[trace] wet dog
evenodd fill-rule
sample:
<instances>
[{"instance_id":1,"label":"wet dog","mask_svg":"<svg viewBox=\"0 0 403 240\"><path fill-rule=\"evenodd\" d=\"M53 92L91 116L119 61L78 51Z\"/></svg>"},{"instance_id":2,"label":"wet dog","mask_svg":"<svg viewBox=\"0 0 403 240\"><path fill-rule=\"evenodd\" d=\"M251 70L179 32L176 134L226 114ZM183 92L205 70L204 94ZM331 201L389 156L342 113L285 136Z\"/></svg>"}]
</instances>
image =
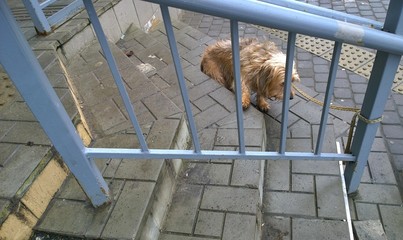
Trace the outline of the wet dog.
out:
<instances>
[{"instance_id":1,"label":"wet dog","mask_svg":"<svg viewBox=\"0 0 403 240\"><path fill-rule=\"evenodd\" d=\"M259 109L263 111L268 111L270 106L266 99L277 100L283 99L283 91L285 75L285 71L286 55L276 48L274 43L269 41L259 42L257 39L240 39L240 65L241 71L242 105L243 109L247 109L250 105L250 97L251 91L256 92L256 103ZM201 63L201 71L224 86L228 89L234 92L235 88L234 81L231 40L221 40L207 47L203 55ZM297 82L300 80L294 64L292 72L292 81ZM295 95L291 89L291 98Z\"/></svg>"}]
</instances>

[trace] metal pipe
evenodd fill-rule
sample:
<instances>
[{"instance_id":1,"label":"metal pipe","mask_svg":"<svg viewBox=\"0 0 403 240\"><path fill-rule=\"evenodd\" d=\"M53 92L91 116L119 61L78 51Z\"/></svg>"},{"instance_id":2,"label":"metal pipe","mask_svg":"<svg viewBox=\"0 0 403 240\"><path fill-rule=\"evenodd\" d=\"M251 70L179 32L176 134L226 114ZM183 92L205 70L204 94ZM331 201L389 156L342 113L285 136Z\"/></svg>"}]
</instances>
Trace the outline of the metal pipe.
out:
<instances>
[{"instance_id":1,"label":"metal pipe","mask_svg":"<svg viewBox=\"0 0 403 240\"><path fill-rule=\"evenodd\" d=\"M235 20L230 20L231 36L232 50L233 66L235 86L236 106L238 132L239 152L245 154L244 128L243 120L242 97L241 77L240 72L240 50L239 43L238 22Z\"/></svg>"},{"instance_id":2,"label":"metal pipe","mask_svg":"<svg viewBox=\"0 0 403 240\"><path fill-rule=\"evenodd\" d=\"M335 161L354 161L355 157L349 154L325 153L318 155L307 152L284 152L283 154L276 152L246 151L244 155L237 151L202 150L198 154L191 150L156 149L150 149L149 152L144 153L139 149L126 149L104 148L86 148L86 156L93 158L110 158L139 159L192 159L196 160L217 159L232 159L255 160L312 160Z\"/></svg>"},{"instance_id":3,"label":"metal pipe","mask_svg":"<svg viewBox=\"0 0 403 240\"><path fill-rule=\"evenodd\" d=\"M278 29L332 40L380 50L391 53L403 55L403 37L378 30L349 23L286 8L263 2L256 0L200 0L196 1L192 0L143 0L145 1L160 4L162 3L170 6L187 10L240 21Z\"/></svg>"},{"instance_id":4,"label":"metal pipe","mask_svg":"<svg viewBox=\"0 0 403 240\"><path fill-rule=\"evenodd\" d=\"M285 152L286 148L286 142L288 127L288 120L289 106L291 87L291 83L293 67L293 63L295 50L296 34L292 32L289 32L288 35L287 50L286 67L284 83L283 102L282 106L281 133L279 152L281 154Z\"/></svg>"},{"instance_id":5,"label":"metal pipe","mask_svg":"<svg viewBox=\"0 0 403 240\"><path fill-rule=\"evenodd\" d=\"M282 1L274 0L258 0L260 1L296 10L312 14L346 22L363 25L370 27L370 28L381 29L383 28L383 23L369 19L333 10L313 5L303 2L292 0L280 0Z\"/></svg>"},{"instance_id":6,"label":"metal pipe","mask_svg":"<svg viewBox=\"0 0 403 240\"><path fill-rule=\"evenodd\" d=\"M201 149L200 144L197 133L197 131L192 112L189 98L183 74L179 55L176 44L175 38L171 21L168 8L165 4L161 4L160 7L163 18L164 25L166 30L169 44L171 51L171 53L173 60L179 84L182 98L184 104L187 117L193 142L195 152L200 154Z\"/></svg>"},{"instance_id":7,"label":"metal pipe","mask_svg":"<svg viewBox=\"0 0 403 240\"><path fill-rule=\"evenodd\" d=\"M329 74L326 92L321 117L320 127L319 129L315 152L315 154L320 154L322 150L323 143L323 139L325 134L327 122L330 106L331 99L333 95L334 86L336 77L339 59L341 52L342 47L342 43L340 42L335 42L330 69Z\"/></svg>"},{"instance_id":8,"label":"metal pipe","mask_svg":"<svg viewBox=\"0 0 403 240\"><path fill-rule=\"evenodd\" d=\"M95 9L91 0L83 0L84 4L97 37L104 54L113 77L121 96L126 110L128 114L135 131L142 150L144 152L149 151L141 129L134 111L133 105L131 103L130 98L124 85L122 78L118 69L114 58L110 49Z\"/></svg>"}]
</instances>

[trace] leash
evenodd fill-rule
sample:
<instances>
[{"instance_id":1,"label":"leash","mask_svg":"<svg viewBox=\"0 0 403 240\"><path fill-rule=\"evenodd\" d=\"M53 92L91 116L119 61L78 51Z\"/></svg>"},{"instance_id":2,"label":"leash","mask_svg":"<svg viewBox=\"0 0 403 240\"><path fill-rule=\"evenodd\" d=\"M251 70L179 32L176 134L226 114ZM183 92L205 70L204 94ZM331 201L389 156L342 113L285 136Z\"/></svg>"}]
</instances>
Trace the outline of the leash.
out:
<instances>
[{"instance_id":1,"label":"leash","mask_svg":"<svg viewBox=\"0 0 403 240\"><path fill-rule=\"evenodd\" d=\"M373 124L382 122L383 116L380 117L375 119L368 119L361 115L360 113L360 109L351 107L340 106L336 105L329 105L330 109L353 112L355 113L351 121L350 126L348 137L348 139L345 150L345 153L351 153L351 146L353 135L357 120L357 118L366 123L367 124ZM310 101L318 105L323 106L324 103L321 101L316 99L305 92L294 84L292 84L293 88L305 98L305 99Z\"/></svg>"}]
</instances>

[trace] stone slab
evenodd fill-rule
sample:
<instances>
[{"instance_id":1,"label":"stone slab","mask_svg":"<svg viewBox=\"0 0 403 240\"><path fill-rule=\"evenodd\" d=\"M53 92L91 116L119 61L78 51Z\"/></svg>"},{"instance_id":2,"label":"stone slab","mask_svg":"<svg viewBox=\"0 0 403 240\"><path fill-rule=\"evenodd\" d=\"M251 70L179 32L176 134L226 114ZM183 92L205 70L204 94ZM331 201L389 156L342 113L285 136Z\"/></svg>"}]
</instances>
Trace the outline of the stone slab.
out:
<instances>
[{"instance_id":1,"label":"stone slab","mask_svg":"<svg viewBox=\"0 0 403 240\"><path fill-rule=\"evenodd\" d=\"M206 186L203 196L200 208L203 209L210 210L231 211L243 213L248 213L255 214L257 210L257 205L259 202L259 196L258 189L243 188L237 187L211 186Z\"/></svg>"},{"instance_id":2,"label":"stone slab","mask_svg":"<svg viewBox=\"0 0 403 240\"><path fill-rule=\"evenodd\" d=\"M358 189L358 195L354 198L356 202L378 203L385 204L402 204L402 200L400 195L399 190L396 185L387 185L373 184L361 183Z\"/></svg>"},{"instance_id":3,"label":"stone slab","mask_svg":"<svg viewBox=\"0 0 403 240\"><path fill-rule=\"evenodd\" d=\"M383 228L382 224L380 220L368 220L364 221L354 221L353 224L355 232L356 235L358 240L387 240L387 237L383 229Z\"/></svg>"},{"instance_id":4,"label":"stone slab","mask_svg":"<svg viewBox=\"0 0 403 240\"><path fill-rule=\"evenodd\" d=\"M247 186L253 188L258 188L259 184L260 174L263 169L261 169L261 161L259 160L235 160L234 163L232 173L231 181L231 185L236 186Z\"/></svg>"},{"instance_id":5,"label":"stone slab","mask_svg":"<svg viewBox=\"0 0 403 240\"><path fill-rule=\"evenodd\" d=\"M326 176L317 176L315 177L318 213L318 216L329 219L335 218L338 219L346 219L346 211L344 203L341 181L340 177Z\"/></svg>"},{"instance_id":6,"label":"stone slab","mask_svg":"<svg viewBox=\"0 0 403 240\"><path fill-rule=\"evenodd\" d=\"M265 175L265 189L270 190L278 190L289 191L290 185L290 161L274 160L270 160L268 161L267 162L267 169Z\"/></svg>"},{"instance_id":7,"label":"stone slab","mask_svg":"<svg viewBox=\"0 0 403 240\"><path fill-rule=\"evenodd\" d=\"M172 204L166 218L170 220L166 222L164 229L168 231L173 232L188 233L192 233L193 229L194 222L196 221L197 212L202 193L202 186L186 184L180 184L175 192L172 200Z\"/></svg>"},{"instance_id":8,"label":"stone slab","mask_svg":"<svg viewBox=\"0 0 403 240\"><path fill-rule=\"evenodd\" d=\"M299 239L336 239L341 240L345 239L346 240L350 239L349 236L349 232L347 222L339 221L326 220L306 219L294 218L292 221L292 228L293 236L298 236Z\"/></svg>"},{"instance_id":9,"label":"stone slab","mask_svg":"<svg viewBox=\"0 0 403 240\"><path fill-rule=\"evenodd\" d=\"M199 211L194 234L195 233L196 234L208 236L220 237L222 233L222 231L224 220L225 214L221 212L220 212Z\"/></svg>"},{"instance_id":10,"label":"stone slab","mask_svg":"<svg viewBox=\"0 0 403 240\"><path fill-rule=\"evenodd\" d=\"M384 228L388 239L403 239L403 207L402 205L398 206L379 205L379 207L383 223Z\"/></svg>"},{"instance_id":11,"label":"stone slab","mask_svg":"<svg viewBox=\"0 0 403 240\"><path fill-rule=\"evenodd\" d=\"M224 240L243 239L254 239L256 238L255 234L256 222L256 216L251 215L233 214L227 214L225 219L223 235L222 239Z\"/></svg>"},{"instance_id":12,"label":"stone slab","mask_svg":"<svg viewBox=\"0 0 403 240\"><path fill-rule=\"evenodd\" d=\"M264 204L266 207L265 213L266 212L273 214L280 214L299 215L312 216L316 216L315 195L313 194L302 193L284 192L267 192L264 198Z\"/></svg>"},{"instance_id":13,"label":"stone slab","mask_svg":"<svg viewBox=\"0 0 403 240\"><path fill-rule=\"evenodd\" d=\"M228 164L220 164L198 163L189 163L186 168L183 174L183 177L187 182L195 184L216 184L225 185L229 184L230 177L231 171L232 166Z\"/></svg>"}]
</instances>

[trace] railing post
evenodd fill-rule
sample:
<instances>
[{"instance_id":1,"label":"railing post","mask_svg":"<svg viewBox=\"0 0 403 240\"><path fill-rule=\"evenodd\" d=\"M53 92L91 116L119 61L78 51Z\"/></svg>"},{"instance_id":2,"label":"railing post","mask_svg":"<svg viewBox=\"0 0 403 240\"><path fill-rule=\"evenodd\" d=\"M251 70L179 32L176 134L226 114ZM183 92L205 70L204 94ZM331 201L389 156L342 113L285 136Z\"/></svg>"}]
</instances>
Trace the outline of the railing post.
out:
<instances>
[{"instance_id":1,"label":"railing post","mask_svg":"<svg viewBox=\"0 0 403 240\"><path fill-rule=\"evenodd\" d=\"M36 29L38 33L43 34L45 34L51 32L51 27L48 22L48 21L38 1L39 0L22 0L22 1L34 23Z\"/></svg>"},{"instance_id":2,"label":"railing post","mask_svg":"<svg viewBox=\"0 0 403 240\"><path fill-rule=\"evenodd\" d=\"M381 117L392 86L395 74L400 61L401 56L379 51L377 52L374 64L361 111L361 115L370 120L379 118ZM356 161L347 163L345 171L345 175L348 193L350 194L357 191L374 139L379 123L368 124L359 119L357 126L352 146L352 154L356 157ZM399 35L403 35L403 2L399 0L391 0L390 2L388 11L383 30L389 32L394 33Z\"/></svg>"},{"instance_id":3,"label":"railing post","mask_svg":"<svg viewBox=\"0 0 403 240\"><path fill-rule=\"evenodd\" d=\"M0 1L0 63L4 68L36 118L39 122L56 149L60 154L66 164L74 175L85 192L95 207L103 205L110 202L109 189L101 174L93 161L86 156L86 149L77 133L75 128L72 122L38 62L30 47L18 27L16 22L11 13L6 1Z\"/></svg>"}]
</instances>

